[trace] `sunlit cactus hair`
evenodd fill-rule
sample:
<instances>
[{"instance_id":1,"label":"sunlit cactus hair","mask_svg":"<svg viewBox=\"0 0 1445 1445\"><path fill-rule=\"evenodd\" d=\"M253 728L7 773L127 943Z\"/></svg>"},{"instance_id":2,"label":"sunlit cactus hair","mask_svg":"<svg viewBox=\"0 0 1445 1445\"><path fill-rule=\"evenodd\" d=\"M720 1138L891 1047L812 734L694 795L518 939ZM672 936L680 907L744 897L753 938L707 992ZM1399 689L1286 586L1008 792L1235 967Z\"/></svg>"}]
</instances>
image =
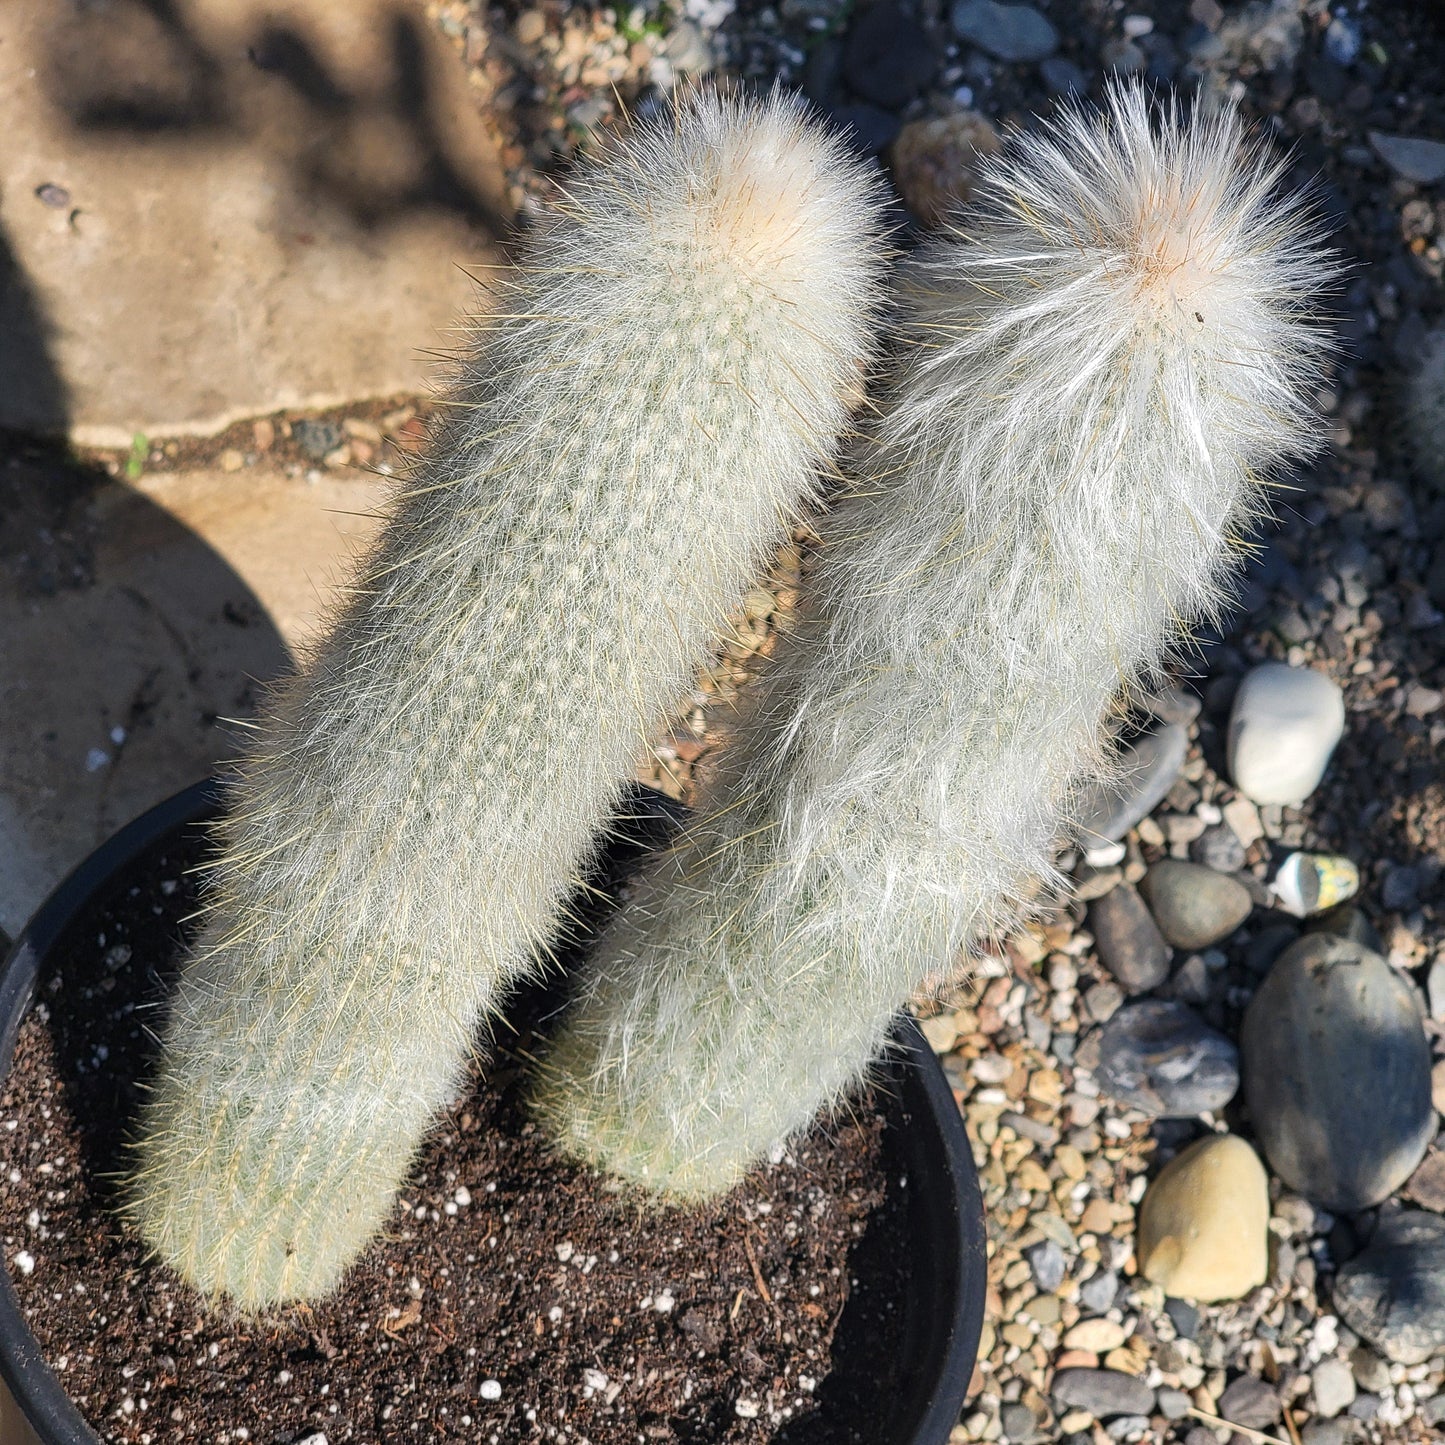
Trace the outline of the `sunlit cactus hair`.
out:
<instances>
[{"instance_id":1,"label":"sunlit cactus hair","mask_svg":"<svg viewBox=\"0 0 1445 1445\"><path fill-rule=\"evenodd\" d=\"M625 780L716 644L722 625L828 465L872 349L881 294L882 200L877 178L788 98L735 101L700 95L622 139L566 185L463 365L457 405L314 658L275 698L232 784L204 935L185 965L164 1031L161 1069L142 1116L126 1207L153 1250L194 1285L250 1308L325 1295L380 1225L431 1119L457 1087L485 1014L550 935Z\"/></svg>"},{"instance_id":2,"label":"sunlit cactus hair","mask_svg":"<svg viewBox=\"0 0 1445 1445\"><path fill-rule=\"evenodd\" d=\"M821 559L807 590L803 628L781 654L713 797L673 851L642 881L602 939L590 975L534 1083L535 1108L567 1151L663 1194L704 1198L731 1187L757 1159L862 1082L910 992L1017 917L1017 900L1051 872L1054 846L1081 786L1108 764L1102 730L1119 690L1148 675L1190 620L1218 612L1236 543L1263 510L1269 471L1317 445L1314 397L1327 344L1314 301L1333 271L1304 203L1279 193L1283 163L1248 140L1234 114L1190 118L1121 83L1098 114L1073 106L985 162L981 202L905 268L900 358L875 441L855 458L853 491L820 523Z\"/></svg>"}]
</instances>

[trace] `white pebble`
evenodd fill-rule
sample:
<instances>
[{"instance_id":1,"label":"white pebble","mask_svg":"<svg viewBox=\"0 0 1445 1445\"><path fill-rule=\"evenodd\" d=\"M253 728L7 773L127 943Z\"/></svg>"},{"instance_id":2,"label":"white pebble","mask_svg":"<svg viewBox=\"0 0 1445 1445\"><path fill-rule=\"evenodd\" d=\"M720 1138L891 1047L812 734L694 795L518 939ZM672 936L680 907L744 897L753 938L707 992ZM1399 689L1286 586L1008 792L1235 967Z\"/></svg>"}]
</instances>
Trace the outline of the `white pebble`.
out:
<instances>
[{"instance_id":1,"label":"white pebble","mask_svg":"<svg viewBox=\"0 0 1445 1445\"><path fill-rule=\"evenodd\" d=\"M555 1247L556 1258L562 1263L566 1263L571 1260L575 1251L573 1243L569 1241L564 1241Z\"/></svg>"},{"instance_id":2,"label":"white pebble","mask_svg":"<svg viewBox=\"0 0 1445 1445\"><path fill-rule=\"evenodd\" d=\"M456 1204L460 1207L468 1207L472 1201L472 1197L469 1190L464 1186L459 1186L455 1191L453 1197Z\"/></svg>"},{"instance_id":3,"label":"white pebble","mask_svg":"<svg viewBox=\"0 0 1445 1445\"><path fill-rule=\"evenodd\" d=\"M1345 715L1342 689L1324 673L1270 662L1254 668L1243 678L1235 698L1228 731L1228 761L1230 774L1239 790L1256 803L1294 805L1303 802L1317 787L1344 728Z\"/></svg>"},{"instance_id":4,"label":"white pebble","mask_svg":"<svg viewBox=\"0 0 1445 1445\"><path fill-rule=\"evenodd\" d=\"M759 1411L759 1406L757 1402L741 1396L735 1403L735 1412L738 1417L744 1419L752 1419L757 1418Z\"/></svg>"},{"instance_id":5,"label":"white pebble","mask_svg":"<svg viewBox=\"0 0 1445 1445\"><path fill-rule=\"evenodd\" d=\"M500 1400L502 1393L502 1385L497 1379L487 1379L482 1382L478 1391L480 1398L490 1401Z\"/></svg>"},{"instance_id":6,"label":"white pebble","mask_svg":"<svg viewBox=\"0 0 1445 1445\"><path fill-rule=\"evenodd\" d=\"M36 1262L34 1257L27 1251L21 1250L12 1258L17 1269L24 1275L28 1276L33 1272Z\"/></svg>"}]
</instances>

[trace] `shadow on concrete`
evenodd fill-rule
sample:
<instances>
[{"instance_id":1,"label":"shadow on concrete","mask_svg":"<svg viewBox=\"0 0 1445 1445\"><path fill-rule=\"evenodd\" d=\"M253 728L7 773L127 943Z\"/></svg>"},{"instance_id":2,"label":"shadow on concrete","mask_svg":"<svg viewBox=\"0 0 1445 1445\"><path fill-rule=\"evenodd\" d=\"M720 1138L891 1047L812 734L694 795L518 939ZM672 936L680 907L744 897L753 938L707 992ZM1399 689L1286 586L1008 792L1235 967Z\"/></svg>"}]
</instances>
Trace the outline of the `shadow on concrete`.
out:
<instances>
[{"instance_id":1,"label":"shadow on concrete","mask_svg":"<svg viewBox=\"0 0 1445 1445\"><path fill-rule=\"evenodd\" d=\"M290 667L287 645L250 587L207 542L120 479L77 458L63 443L0 430L0 873L0 942L15 932L65 873L121 825L167 795L204 776L236 746L220 719L254 712L260 684ZM66 392L50 356L45 320L0 234L0 384L29 387L37 426L63 433L67 419Z\"/></svg>"},{"instance_id":2,"label":"shadow on concrete","mask_svg":"<svg viewBox=\"0 0 1445 1445\"><path fill-rule=\"evenodd\" d=\"M38 298L17 261L4 230L0 226L0 394L7 396L10 413L41 433L54 434L62 432L69 413L67 389L50 356L51 325ZM4 547L8 526L0 529L0 548Z\"/></svg>"},{"instance_id":3,"label":"shadow on concrete","mask_svg":"<svg viewBox=\"0 0 1445 1445\"><path fill-rule=\"evenodd\" d=\"M261 11L242 24L243 44L204 31L191 10L171 0L116 0L104 7L82 8L67 22L53 25L45 81L51 98L80 130L135 137L164 137L198 142L260 144L293 171L296 186L327 201L363 229L377 229L414 212L432 210L451 212L500 241L513 229L499 165L483 165L457 142L457 113L470 99L442 69L451 58L417 9L398 3L377 7L366 28L383 37L383 64L352 67L358 79L345 77L314 38L292 19Z\"/></svg>"}]
</instances>

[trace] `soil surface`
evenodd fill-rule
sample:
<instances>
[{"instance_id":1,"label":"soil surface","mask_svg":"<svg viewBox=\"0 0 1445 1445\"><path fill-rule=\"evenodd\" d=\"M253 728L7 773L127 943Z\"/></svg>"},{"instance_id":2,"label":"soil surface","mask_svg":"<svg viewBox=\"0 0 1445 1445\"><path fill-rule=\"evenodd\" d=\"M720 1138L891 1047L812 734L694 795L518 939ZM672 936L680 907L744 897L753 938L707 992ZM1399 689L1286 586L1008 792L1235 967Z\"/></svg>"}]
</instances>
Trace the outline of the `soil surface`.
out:
<instances>
[{"instance_id":1,"label":"soil surface","mask_svg":"<svg viewBox=\"0 0 1445 1445\"><path fill-rule=\"evenodd\" d=\"M363 1256L338 1296L318 1306L247 1320L210 1307L170 1271L147 1261L143 1244L110 1213L121 1140L147 1060L165 979L204 875L201 833L137 867L69 931L23 1025L0 1105L0 1218L6 1265L31 1326L78 1407L106 1442L255 1441L271 1445L335 1442L567 1440L601 1445L661 1441L716 1445L769 1441L875 1445L903 1382L887 1378L902 1324L906 1239L897 1171L886 1164L885 1112L897 1103L873 1098L756 1174L712 1211L651 1210L550 1155L519 1106L516 1085L533 1044L529 1027L517 1025L429 1142L382 1239Z\"/></svg>"}]
</instances>

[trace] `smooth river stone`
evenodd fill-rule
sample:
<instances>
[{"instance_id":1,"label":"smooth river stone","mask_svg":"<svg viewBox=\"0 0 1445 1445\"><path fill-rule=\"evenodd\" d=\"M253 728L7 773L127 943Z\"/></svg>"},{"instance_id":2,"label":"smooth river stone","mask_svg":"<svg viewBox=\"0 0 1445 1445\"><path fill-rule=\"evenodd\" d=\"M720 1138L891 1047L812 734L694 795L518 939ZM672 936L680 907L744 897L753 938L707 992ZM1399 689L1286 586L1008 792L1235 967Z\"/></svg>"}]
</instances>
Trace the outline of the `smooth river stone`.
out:
<instances>
[{"instance_id":1,"label":"smooth river stone","mask_svg":"<svg viewBox=\"0 0 1445 1445\"><path fill-rule=\"evenodd\" d=\"M1227 747L1230 776L1241 792L1256 803L1294 805L1303 802L1314 791L1343 732L1345 716L1342 689L1322 672L1270 662L1253 668L1243 679L1235 696L1228 731Z\"/></svg>"},{"instance_id":2,"label":"smooth river stone","mask_svg":"<svg viewBox=\"0 0 1445 1445\"><path fill-rule=\"evenodd\" d=\"M1339 1270L1333 1293L1334 1305L1343 1322L1392 1361L1408 1366L1419 1364L1445 1349L1445 1218L1424 1211L1408 1210L1382 1215L1368 1246Z\"/></svg>"},{"instance_id":3,"label":"smooth river stone","mask_svg":"<svg viewBox=\"0 0 1445 1445\"><path fill-rule=\"evenodd\" d=\"M1424 1156L1438 1122L1431 1104L1430 1052L1418 992L1381 957L1346 937L1308 932L1278 958L1247 1010L1241 1036L1245 1096L1253 1125L1272 1168L1288 1186L1336 1213L1353 1213L1382 1202L1409 1178Z\"/></svg>"},{"instance_id":4,"label":"smooth river stone","mask_svg":"<svg viewBox=\"0 0 1445 1445\"><path fill-rule=\"evenodd\" d=\"M1120 1008L1100 1030L1098 1075L1103 1088L1115 1099L1158 1117L1190 1117L1221 1108L1233 1097L1239 1085L1238 1052L1230 1040L1207 1025L1191 1008L1181 1003L1149 999Z\"/></svg>"},{"instance_id":5,"label":"smooth river stone","mask_svg":"<svg viewBox=\"0 0 1445 1445\"><path fill-rule=\"evenodd\" d=\"M1170 859L1154 864L1141 883L1141 891L1147 900L1163 937L1176 947L1191 950L1203 949L1229 936L1249 916L1254 903L1247 889L1236 879L1199 864Z\"/></svg>"},{"instance_id":6,"label":"smooth river stone","mask_svg":"<svg viewBox=\"0 0 1445 1445\"><path fill-rule=\"evenodd\" d=\"M1198 1141L1169 1162L1147 1189L1140 1207L1137 1254L1140 1272L1169 1295L1204 1302L1235 1300L1266 1281L1268 1273L1268 1185L1265 1171L1253 1149L1240 1138L1218 1134Z\"/></svg>"}]
</instances>

